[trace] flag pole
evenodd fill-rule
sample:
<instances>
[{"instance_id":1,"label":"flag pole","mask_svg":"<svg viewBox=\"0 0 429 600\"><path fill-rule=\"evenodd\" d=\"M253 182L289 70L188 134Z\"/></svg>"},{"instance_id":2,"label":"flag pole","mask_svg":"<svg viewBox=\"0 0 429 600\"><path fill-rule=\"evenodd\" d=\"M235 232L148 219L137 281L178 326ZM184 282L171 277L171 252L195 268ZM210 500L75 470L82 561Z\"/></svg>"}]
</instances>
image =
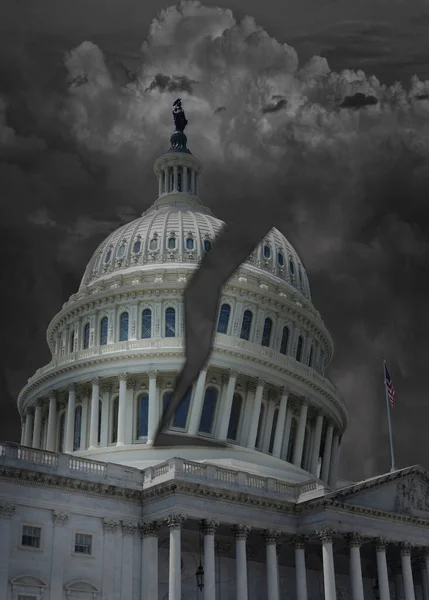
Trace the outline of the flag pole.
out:
<instances>
[{"instance_id":1,"label":"flag pole","mask_svg":"<svg viewBox=\"0 0 429 600\"><path fill-rule=\"evenodd\" d=\"M390 405L387 388L386 375L386 361L384 358L383 363L384 379L387 413L388 425L389 435L390 447L391 465L390 472L396 471L395 462L394 452L393 445L393 441L390 410Z\"/></svg>"}]
</instances>

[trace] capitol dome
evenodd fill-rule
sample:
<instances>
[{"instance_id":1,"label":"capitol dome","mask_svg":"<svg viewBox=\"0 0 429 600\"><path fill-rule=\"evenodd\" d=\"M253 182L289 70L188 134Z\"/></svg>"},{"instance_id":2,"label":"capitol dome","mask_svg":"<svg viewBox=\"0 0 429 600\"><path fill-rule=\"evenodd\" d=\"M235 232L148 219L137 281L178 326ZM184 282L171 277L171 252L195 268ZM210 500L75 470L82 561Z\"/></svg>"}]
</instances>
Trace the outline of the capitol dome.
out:
<instances>
[{"instance_id":1,"label":"capitol dome","mask_svg":"<svg viewBox=\"0 0 429 600\"><path fill-rule=\"evenodd\" d=\"M52 354L51 362L37 371L19 395L18 406L23 423L22 440L23 445L142 468L163 462L173 456L261 473L297 482L317 478L327 486L335 482L339 444L349 418L343 401L324 373L333 353L333 341L312 302L306 271L296 251L277 229L272 229L225 285L222 294L212 356L176 412L169 428L179 435L194 436L198 445L173 448L151 446L158 421L172 394L176 377L184 362L184 317L183 294L187 281L205 253L209 252L224 224L199 199L200 161L190 153L184 132L173 133L170 150L156 160L154 167L158 182L158 198L142 216L112 232L97 248L88 264L77 293L72 295L48 326L47 338ZM209 439L223 441L224 447L209 447Z\"/></svg>"}]
</instances>

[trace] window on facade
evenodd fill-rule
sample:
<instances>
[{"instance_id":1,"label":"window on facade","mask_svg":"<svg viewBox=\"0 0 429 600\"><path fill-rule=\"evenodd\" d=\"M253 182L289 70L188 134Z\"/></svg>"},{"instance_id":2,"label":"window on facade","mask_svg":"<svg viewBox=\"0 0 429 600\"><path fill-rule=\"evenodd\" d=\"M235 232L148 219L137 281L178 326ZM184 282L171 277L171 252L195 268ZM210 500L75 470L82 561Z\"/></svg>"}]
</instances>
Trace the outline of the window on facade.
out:
<instances>
[{"instance_id":1,"label":"window on facade","mask_svg":"<svg viewBox=\"0 0 429 600\"><path fill-rule=\"evenodd\" d=\"M292 458L294 445L297 429L297 420L294 418L292 418L289 438L288 443L288 447L287 451L286 460L287 462L291 462Z\"/></svg>"},{"instance_id":2,"label":"window on facade","mask_svg":"<svg viewBox=\"0 0 429 600\"><path fill-rule=\"evenodd\" d=\"M90 335L90 324L88 323L86 323L84 329L84 335L83 344L83 348L86 349L89 347Z\"/></svg>"},{"instance_id":3,"label":"window on facade","mask_svg":"<svg viewBox=\"0 0 429 600\"><path fill-rule=\"evenodd\" d=\"M126 341L128 340L129 320L129 313L127 312L122 312L120 316L120 330L119 341Z\"/></svg>"},{"instance_id":4,"label":"window on facade","mask_svg":"<svg viewBox=\"0 0 429 600\"><path fill-rule=\"evenodd\" d=\"M186 428L187 419L192 391L192 387L190 387L182 399L175 412L173 420L173 427L184 429Z\"/></svg>"},{"instance_id":5,"label":"window on facade","mask_svg":"<svg viewBox=\"0 0 429 600\"><path fill-rule=\"evenodd\" d=\"M152 238L149 245L150 250L154 251L155 250L156 250L158 245L158 241L157 238Z\"/></svg>"},{"instance_id":6,"label":"window on facade","mask_svg":"<svg viewBox=\"0 0 429 600\"><path fill-rule=\"evenodd\" d=\"M23 546L35 548L40 548L41 540L41 527L36 527L24 525L22 529L22 533L21 544Z\"/></svg>"},{"instance_id":7,"label":"window on facade","mask_svg":"<svg viewBox=\"0 0 429 600\"><path fill-rule=\"evenodd\" d=\"M227 439L236 441L237 439L239 423L241 414L242 404L242 397L239 393L234 393L231 409L227 435Z\"/></svg>"},{"instance_id":8,"label":"window on facade","mask_svg":"<svg viewBox=\"0 0 429 600\"><path fill-rule=\"evenodd\" d=\"M297 361L301 361L302 356L303 344L303 339L301 335L300 335L298 339L296 354L296 359Z\"/></svg>"},{"instance_id":9,"label":"window on facade","mask_svg":"<svg viewBox=\"0 0 429 600\"><path fill-rule=\"evenodd\" d=\"M112 414L112 423L111 440L112 444L117 442L118 428L118 421L119 403L119 399L118 397L113 401Z\"/></svg>"},{"instance_id":10,"label":"window on facade","mask_svg":"<svg viewBox=\"0 0 429 600\"><path fill-rule=\"evenodd\" d=\"M291 258L289 261L289 266L290 274L294 276L295 270L294 264Z\"/></svg>"},{"instance_id":11,"label":"window on facade","mask_svg":"<svg viewBox=\"0 0 429 600\"><path fill-rule=\"evenodd\" d=\"M262 426L264 414L264 405L262 404L260 409L260 413L258 423L257 433L255 445L256 448L259 448L262 443L262 438L261 440L262 434Z\"/></svg>"},{"instance_id":12,"label":"window on facade","mask_svg":"<svg viewBox=\"0 0 429 600\"><path fill-rule=\"evenodd\" d=\"M82 406L78 405L75 410L74 427L73 450L75 451L79 450L81 441L81 435L82 413Z\"/></svg>"},{"instance_id":13,"label":"window on facade","mask_svg":"<svg viewBox=\"0 0 429 600\"><path fill-rule=\"evenodd\" d=\"M287 353L289 337L289 328L286 326L284 326L282 331L282 335L280 347L280 353L286 355Z\"/></svg>"},{"instance_id":14,"label":"window on facade","mask_svg":"<svg viewBox=\"0 0 429 600\"><path fill-rule=\"evenodd\" d=\"M132 248L133 253L136 254L140 253L141 249L141 240L139 239L135 241Z\"/></svg>"},{"instance_id":15,"label":"window on facade","mask_svg":"<svg viewBox=\"0 0 429 600\"><path fill-rule=\"evenodd\" d=\"M271 256L271 247L268 245L266 243L263 247L263 255L265 259L269 259Z\"/></svg>"},{"instance_id":16,"label":"window on facade","mask_svg":"<svg viewBox=\"0 0 429 600\"><path fill-rule=\"evenodd\" d=\"M264 322L264 326L263 331L261 345L264 346L268 347L270 344L271 335L272 327L273 322L272 321L269 317L267 317Z\"/></svg>"},{"instance_id":17,"label":"window on facade","mask_svg":"<svg viewBox=\"0 0 429 600\"><path fill-rule=\"evenodd\" d=\"M148 426L149 404L149 397L147 393L142 393L144 394L140 394L137 400L137 439L146 439L148 435Z\"/></svg>"},{"instance_id":18,"label":"window on facade","mask_svg":"<svg viewBox=\"0 0 429 600\"><path fill-rule=\"evenodd\" d=\"M98 430L97 439L99 445L101 442L101 434L102 414L102 402L103 401L99 400L98 413Z\"/></svg>"},{"instance_id":19,"label":"window on facade","mask_svg":"<svg viewBox=\"0 0 429 600\"><path fill-rule=\"evenodd\" d=\"M106 264L110 262L112 254L112 250L110 247L105 256L104 262L106 263Z\"/></svg>"},{"instance_id":20,"label":"window on facade","mask_svg":"<svg viewBox=\"0 0 429 600\"><path fill-rule=\"evenodd\" d=\"M269 451L270 455L273 451L274 442L276 429L278 418L279 409L277 407L274 412L270 438L268 453Z\"/></svg>"},{"instance_id":21,"label":"window on facade","mask_svg":"<svg viewBox=\"0 0 429 600\"><path fill-rule=\"evenodd\" d=\"M218 333L226 334L228 329L228 325L231 311L231 307L227 304L223 304L221 307L218 321L217 330Z\"/></svg>"},{"instance_id":22,"label":"window on facade","mask_svg":"<svg viewBox=\"0 0 429 600\"><path fill-rule=\"evenodd\" d=\"M174 237L169 237L168 242L168 249L173 250L176 248L176 238Z\"/></svg>"},{"instance_id":23,"label":"window on facade","mask_svg":"<svg viewBox=\"0 0 429 600\"><path fill-rule=\"evenodd\" d=\"M141 337L144 339L151 338L152 332L152 313L151 309L144 309L142 312L142 328Z\"/></svg>"},{"instance_id":24,"label":"window on facade","mask_svg":"<svg viewBox=\"0 0 429 600\"><path fill-rule=\"evenodd\" d=\"M205 239L203 244L204 250L205 252L209 252L211 249L212 245L210 241L211 240Z\"/></svg>"},{"instance_id":25,"label":"window on facade","mask_svg":"<svg viewBox=\"0 0 429 600\"><path fill-rule=\"evenodd\" d=\"M70 340L70 352L73 352L74 350L75 337L75 333L74 329L71 333Z\"/></svg>"},{"instance_id":26,"label":"window on facade","mask_svg":"<svg viewBox=\"0 0 429 600\"><path fill-rule=\"evenodd\" d=\"M189 250L193 250L194 248L194 239L190 237L186 238L186 249Z\"/></svg>"},{"instance_id":27,"label":"window on facade","mask_svg":"<svg viewBox=\"0 0 429 600\"><path fill-rule=\"evenodd\" d=\"M117 253L117 257L118 259L122 259L124 257L126 248L126 244L124 243L122 243L119 247Z\"/></svg>"},{"instance_id":28,"label":"window on facade","mask_svg":"<svg viewBox=\"0 0 429 600\"><path fill-rule=\"evenodd\" d=\"M313 366L313 363L314 349L313 344L310 349L309 355L309 359L308 363L311 368Z\"/></svg>"},{"instance_id":29,"label":"window on facade","mask_svg":"<svg viewBox=\"0 0 429 600\"><path fill-rule=\"evenodd\" d=\"M210 434L212 431L218 396L218 390L211 386L206 389L202 411L198 431L202 433Z\"/></svg>"},{"instance_id":30,"label":"window on facade","mask_svg":"<svg viewBox=\"0 0 429 600\"><path fill-rule=\"evenodd\" d=\"M64 451L65 433L65 412L63 412L60 418L59 429L59 451L60 453Z\"/></svg>"},{"instance_id":31,"label":"window on facade","mask_svg":"<svg viewBox=\"0 0 429 600\"><path fill-rule=\"evenodd\" d=\"M87 534L75 533L75 539L74 552L82 554L91 555L92 553L92 535Z\"/></svg>"},{"instance_id":32,"label":"window on facade","mask_svg":"<svg viewBox=\"0 0 429 600\"><path fill-rule=\"evenodd\" d=\"M101 319L100 324L100 345L105 345L107 344L108 336L108 317L106 316Z\"/></svg>"},{"instance_id":33,"label":"window on facade","mask_svg":"<svg viewBox=\"0 0 429 600\"><path fill-rule=\"evenodd\" d=\"M251 311L249 310L245 310L243 314L241 330L240 334L240 338L245 340L249 340L252 322L252 318L253 316Z\"/></svg>"},{"instance_id":34,"label":"window on facade","mask_svg":"<svg viewBox=\"0 0 429 600\"><path fill-rule=\"evenodd\" d=\"M179 166L177 176L177 189L180 193L182 190L182 170Z\"/></svg>"},{"instance_id":35,"label":"window on facade","mask_svg":"<svg viewBox=\"0 0 429 600\"><path fill-rule=\"evenodd\" d=\"M176 310L172 307L168 307L165 312L165 337L175 337L176 333Z\"/></svg>"},{"instance_id":36,"label":"window on facade","mask_svg":"<svg viewBox=\"0 0 429 600\"><path fill-rule=\"evenodd\" d=\"M278 252L277 255L277 259L279 266L284 266L284 257L282 252Z\"/></svg>"}]
</instances>

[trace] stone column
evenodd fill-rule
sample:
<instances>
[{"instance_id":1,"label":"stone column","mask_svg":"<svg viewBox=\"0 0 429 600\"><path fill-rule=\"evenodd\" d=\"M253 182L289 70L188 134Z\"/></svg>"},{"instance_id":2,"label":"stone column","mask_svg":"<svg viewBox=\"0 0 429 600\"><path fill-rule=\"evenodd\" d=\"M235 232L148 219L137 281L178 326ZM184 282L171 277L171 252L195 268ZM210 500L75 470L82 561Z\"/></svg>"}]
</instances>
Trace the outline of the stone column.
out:
<instances>
[{"instance_id":1,"label":"stone column","mask_svg":"<svg viewBox=\"0 0 429 600\"><path fill-rule=\"evenodd\" d=\"M360 550L362 542L361 536L354 532L347 535L347 540L349 545L350 555L350 568L349 575L350 579L351 595L351 600L364 600L364 595L362 574Z\"/></svg>"},{"instance_id":2,"label":"stone column","mask_svg":"<svg viewBox=\"0 0 429 600\"><path fill-rule=\"evenodd\" d=\"M175 165L173 167L173 191L175 191L175 193L178 189L178 167L179 166Z\"/></svg>"},{"instance_id":3,"label":"stone column","mask_svg":"<svg viewBox=\"0 0 429 600\"><path fill-rule=\"evenodd\" d=\"M101 414L100 437L100 447L105 447L108 445L109 427L109 409L111 397L112 388L112 384L108 381L103 381L101 388L101 407L102 405ZM97 417L97 423L98 421L98 415ZM97 440L98 438L98 432L97 434ZM99 414L97 411L97 415Z\"/></svg>"},{"instance_id":4,"label":"stone column","mask_svg":"<svg viewBox=\"0 0 429 600\"><path fill-rule=\"evenodd\" d=\"M289 441L291 432L291 428L293 413L293 408L291 407L289 401L289 405L286 414L285 430L282 445L281 458L285 460L286 459L289 445Z\"/></svg>"},{"instance_id":5,"label":"stone column","mask_svg":"<svg viewBox=\"0 0 429 600\"><path fill-rule=\"evenodd\" d=\"M169 600L181 600L181 531L183 524L186 519L183 515L178 514L174 514L167 517L166 521L169 527L170 533L169 564Z\"/></svg>"},{"instance_id":6,"label":"stone column","mask_svg":"<svg viewBox=\"0 0 429 600\"><path fill-rule=\"evenodd\" d=\"M79 450L82 451L86 450L87 444L87 430L89 422L89 393L90 395L89 388L85 385L82 389L82 416L81 427L80 446Z\"/></svg>"},{"instance_id":7,"label":"stone column","mask_svg":"<svg viewBox=\"0 0 429 600\"><path fill-rule=\"evenodd\" d=\"M293 537L293 543L295 551L295 566L296 588L296 600L307 600L307 586L306 573L305 550L305 545L307 541L307 537L303 535L298 535Z\"/></svg>"},{"instance_id":8,"label":"stone column","mask_svg":"<svg viewBox=\"0 0 429 600\"><path fill-rule=\"evenodd\" d=\"M167 193L169 192L169 171L168 167L163 171L164 177L164 192Z\"/></svg>"},{"instance_id":9,"label":"stone column","mask_svg":"<svg viewBox=\"0 0 429 600\"><path fill-rule=\"evenodd\" d=\"M32 409L27 409L26 416L25 438L24 446L31 447L32 443L33 433L33 418Z\"/></svg>"},{"instance_id":10,"label":"stone column","mask_svg":"<svg viewBox=\"0 0 429 600\"><path fill-rule=\"evenodd\" d=\"M405 600L415 600L415 595L413 577L411 561L411 545L408 543L401 543L401 561L404 590Z\"/></svg>"},{"instance_id":11,"label":"stone column","mask_svg":"<svg viewBox=\"0 0 429 600\"><path fill-rule=\"evenodd\" d=\"M422 588L422 592L423 600L429 600L429 588L428 573L427 571L425 558L422 557L420 560L420 568L421 576Z\"/></svg>"},{"instance_id":12,"label":"stone column","mask_svg":"<svg viewBox=\"0 0 429 600\"><path fill-rule=\"evenodd\" d=\"M323 571L324 579L324 588L325 600L336 600L336 590L335 575L333 551L333 530L327 528L317 532L321 540L322 544Z\"/></svg>"},{"instance_id":13,"label":"stone column","mask_svg":"<svg viewBox=\"0 0 429 600\"><path fill-rule=\"evenodd\" d=\"M123 446L125 442L126 412L126 405L127 383L127 374L122 372L119 376L119 391L118 414L118 424L117 439L116 446Z\"/></svg>"},{"instance_id":14,"label":"stone column","mask_svg":"<svg viewBox=\"0 0 429 600\"><path fill-rule=\"evenodd\" d=\"M247 447L253 449L255 448L260 413L264 388L264 382L258 379L255 395L253 404L251 420L249 430L248 440Z\"/></svg>"},{"instance_id":15,"label":"stone column","mask_svg":"<svg viewBox=\"0 0 429 600\"><path fill-rule=\"evenodd\" d=\"M200 371L195 389L188 429L188 435L195 435L198 429L201 417L203 403L205 394L204 392L207 373L207 368L204 368Z\"/></svg>"},{"instance_id":16,"label":"stone column","mask_svg":"<svg viewBox=\"0 0 429 600\"><path fill-rule=\"evenodd\" d=\"M158 176L158 196L161 196L163 192L163 171L161 171Z\"/></svg>"},{"instance_id":17,"label":"stone column","mask_svg":"<svg viewBox=\"0 0 429 600\"><path fill-rule=\"evenodd\" d=\"M294 445L293 453L292 462L295 466L301 467L305 435L307 419L308 407L308 402L304 399L302 402L300 410L300 415L298 427Z\"/></svg>"},{"instance_id":18,"label":"stone column","mask_svg":"<svg viewBox=\"0 0 429 600\"><path fill-rule=\"evenodd\" d=\"M267 589L267 600L279 600L279 579L278 568L277 549L277 545L280 534L277 530L266 530L265 533L266 557Z\"/></svg>"},{"instance_id":19,"label":"stone column","mask_svg":"<svg viewBox=\"0 0 429 600\"><path fill-rule=\"evenodd\" d=\"M23 446L25 445L25 427L26 421L25 417L22 417L21 422L21 432L20 445Z\"/></svg>"},{"instance_id":20,"label":"stone column","mask_svg":"<svg viewBox=\"0 0 429 600\"><path fill-rule=\"evenodd\" d=\"M149 382L149 386L148 393L149 397L148 416L148 435L147 442L148 444L153 443L155 432L158 425L160 415L159 414L158 389L157 391L157 371L148 371Z\"/></svg>"},{"instance_id":21,"label":"stone column","mask_svg":"<svg viewBox=\"0 0 429 600\"><path fill-rule=\"evenodd\" d=\"M317 476L317 472L320 450L321 438L323 425L324 416L320 412L317 416L314 436L312 452L310 466L310 473L315 476Z\"/></svg>"},{"instance_id":22,"label":"stone column","mask_svg":"<svg viewBox=\"0 0 429 600\"><path fill-rule=\"evenodd\" d=\"M42 414L42 406L43 402L41 399L37 399L35 410L34 425L32 441L32 447L36 449L40 449L41 445L41 436Z\"/></svg>"},{"instance_id":23,"label":"stone column","mask_svg":"<svg viewBox=\"0 0 429 600\"><path fill-rule=\"evenodd\" d=\"M138 529L137 523L131 522L127 522L121 521L123 541L122 542L122 551L121 578L122 582L127 582L126 585L121 585L121 600L128 600L133 597L133 585L134 581L133 574L133 563L134 537Z\"/></svg>"},{"instance_id":24,"label":"stone column","mask_svg":"<svg viewBox=\"0 0 429 600\"><path fill-rule=\"evenodd\" d=\"M235 392L235 388L237 376L238 375L237 371L231 370L229 372L229 377L226 391L223 404L222 405L222 410L220 411L221 419L219 428L218 437L221 440L226 440L228 429L234 392Z\"/></svg>"},{"instance_id":25,"label":"stone column","mask_svg":"<svg viewBox=\"0 0 429 600\"><path fill-rule=\"evenodd\" d=\"M247 536L250 531L250 527L241 525L237 525L232 529L236 539L236 600L248 600L247 564L246 543Z\"/></svg>"},{"instance_id":26,"label":"stone column","mask_svg":"<svg viewBox=\"0 0 429 600\"><path fill-rule=\"evenodd\" d=\"M379 586L380 596L380 600L390 600L390 594L388 574L386 555L387 540L380 538L376 540L376 550L377 572Z\"/></svg>"},{"instance_id":27,"label":"stone column","mask_svg":"<svg viewBox=\"0 0 429 600\"><path fill-rule=\"evenodd\" d=\"M91 400L90 423L90 430L89 445L89 449L95 449L98 445L98 424L99 408L100 382L100 378L97 377L92 379L92 395Z\"/></svg>"},{"instance_id":28,"label":"stone column","mask_svg":"<svg viewBox=\"0 0 429 600\"><path fill-rule=\"evenodd\" d=\"M140 528L142 536L141 578L141 600L158 600L158 532L161 525L155 521L153 522L146 522L141 524Z\"/></svg>"},{"instance_id":29,"label":"stone column","mask_svg":"<svg viewBox=\"0 0 429 600\"><path fill-rule=\"evenodd\" d=\"M116 533L120 525L120 521L104 518L103 519L103 542L102 565L102 591L101 598L112 598L115 584L115 551Z\"/></svg>"},{"instance_id":30,"label":"stone column","mask_svg":"<svg viewBox=\"0 0 429 600\"><path fill-rule=\"evenodd\" d=\"M66 414L66 427L64 449L64 453L73 453L74 432L75 420L76 396L76 389L74 384L70 384L68 388L68 400Z\"/></svg>"},{"instance_id":31,"label":"stone column","mask_svg":"<svg viewBox=\"0 0 429 600\"><path fill-rule=\"evenodd\" d=\"M216 600L216 585L215 578L216 574L215 565L215 544L214 540L215 532L220 522L213 520L204 520L202 523L202 529L204 536L204 600Z\"/></svg>"},{"instance_id":32,"label":"stone column","mask_svg":"<svg viewBox=\"0 0 429 600\"><path fill-rule=\"evenodd\" d=\"M191 192L192 194L196 194L196 173L194 169L191 169Z\"/></svg>"},{"instance_id":33,"label":"stone column","mask_svg":"<svg viewBox=\"0 0 429 600\"><path fill-rule=\"evenodd\" d=\"M48 416L47 437L47 450L52 452L56 451L56 442L57 420L57 404L56 395L54 391L49 392L49 412Z\"/></svg>"},{"instance_id":34,"label":"stone column","mask_svg":"<svg viewBox=\"0 0 429 600\"><path fill-rule=\"evenodd\" d=\"M336 489L337 477L338 460L339 444L339 440L340 436L338 431L336 431L333 436L331 456L329 472L328 480L328 484L332 489Z\"/></svg>"},{"instance_id":35,"label":"stone column","mask_svg":"<svg viewBox=\"0 0 429 600\"><path fill-rule=\"evenodd\" d=\"M321 474L320 479L327 483L329 475L329 471L331 454L332 447L333 429L333 424L328 424L325 442L324 449L322 464Z\"/></svg>"},{"instance_id":36,"label":"stone column","mask_svg":"<svg viewBox=\"0 0 429 600\"><path fill-rule=\"evenodd\" d=\"M283 388L281 392L281 396L279 409L275 433L273 446L273 450L272 454L276 457L280 457L281 453L283 439L285 430L286 420L286 414L289 394L289 390L287 388Z\"/></svg>"},{"instance_id":37,"label":"stone column","mask_svg":"<svg viewBox=\"0 0 429 600\"><path fill-rule=\"evenodd\" d=\"M62 598L64 589L64 569L66 565L67 555L70 556L69 531L67 527L69 515L61 511L53 511L52 515L53 521L53 535L52 546L53 550L50 573L51 572L49 591L50 597L55 598Z\"/></svg>"},{"instance_id":38,"label":"stone column","mask_svg":"<svg viewBox=\"0 0 429 600\"><path fill-rule=\"evenodd\" d=\"M10 552L14 545L11 538L12 530L12 525L11 521L16 511L16 506L13 504L4 502L0 502L0 538L2 546L2 559L0 562L0 598L4 599L8 598L9 578L9 560Z\"/></svg>"}]
</instances>

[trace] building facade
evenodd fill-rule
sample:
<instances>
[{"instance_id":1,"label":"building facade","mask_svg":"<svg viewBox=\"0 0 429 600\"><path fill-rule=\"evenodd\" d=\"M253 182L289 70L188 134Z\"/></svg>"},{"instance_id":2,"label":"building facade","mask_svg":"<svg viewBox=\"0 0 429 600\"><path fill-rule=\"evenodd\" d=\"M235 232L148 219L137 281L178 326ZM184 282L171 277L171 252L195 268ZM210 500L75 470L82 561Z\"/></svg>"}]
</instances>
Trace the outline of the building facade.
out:
<instances>
[{"instance_id":1,"label":"building facade","mask_svg":"<svg viewBox=\"0 0 429 600\"><path fill-rule=\"evenodd\" d=\"M159 186L157 200L141 217L113 232L100 244L88 264L79 289L52 320L46 333L53 359L31 377L17 399L22 423L21 444L1 443L0 533L3 559L0 563L0 599L11 600L249 600L388 599L429 600L429 493L427 472L418 465L357 483L337 481L339 448L349 420L345 403L324 373L333 355L333 341L311 299L308 278L298 254L276 228L269 233L223 288L212 356L174 414L168 430L183 441L180 446L152 447L155 431L184 360L183 292L187 281L224 226L199 199L200 161L190 153L183 130L171 136L171 148L154 163Z\"/></svg>"}]
</instances>

